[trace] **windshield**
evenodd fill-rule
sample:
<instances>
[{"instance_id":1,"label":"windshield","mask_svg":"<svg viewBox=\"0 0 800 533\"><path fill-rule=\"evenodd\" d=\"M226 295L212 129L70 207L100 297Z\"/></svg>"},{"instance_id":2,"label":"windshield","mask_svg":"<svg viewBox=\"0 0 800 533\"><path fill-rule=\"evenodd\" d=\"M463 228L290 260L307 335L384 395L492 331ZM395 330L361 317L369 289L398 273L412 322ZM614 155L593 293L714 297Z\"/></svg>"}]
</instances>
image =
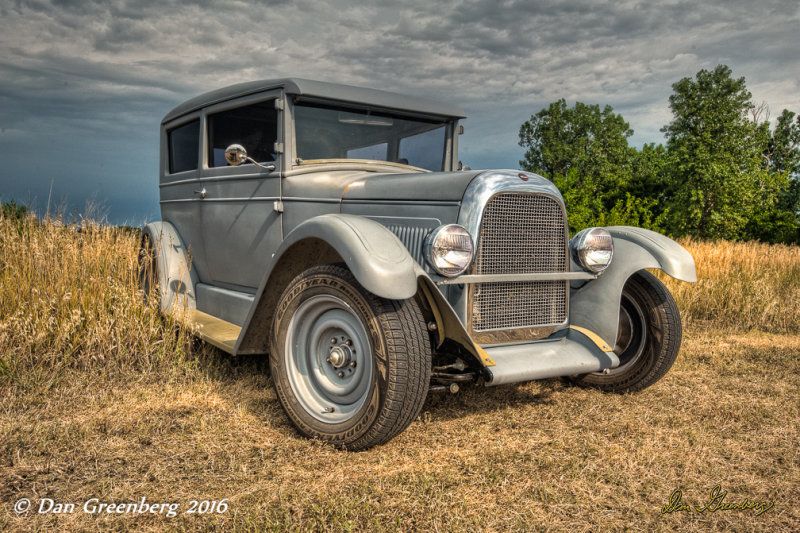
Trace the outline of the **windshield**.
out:
<instances>
[{"instance_id":1,"label":"windshield","mask_svg":"<svg viewBox=\"0 0 800 533\"><path fill-rule=\"evenodd\" d=\"M297 150L297 156L302 159L366 159L399 163L434 171L444 171L448 122L404 117L390 114L306 103L297 103L294 110Z\"/></svg>"}]
</instances>

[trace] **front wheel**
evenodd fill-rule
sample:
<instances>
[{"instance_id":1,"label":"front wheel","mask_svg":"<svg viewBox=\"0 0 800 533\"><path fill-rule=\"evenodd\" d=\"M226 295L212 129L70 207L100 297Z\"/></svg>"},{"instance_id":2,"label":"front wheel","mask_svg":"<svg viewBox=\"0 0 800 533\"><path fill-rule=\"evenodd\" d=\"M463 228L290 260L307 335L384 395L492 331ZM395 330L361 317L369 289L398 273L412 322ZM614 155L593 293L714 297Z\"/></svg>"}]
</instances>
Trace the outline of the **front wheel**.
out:
<instances>
[{"instance_id":1,"label":"front wheel","mask_svg":"<svg viewBox=\"0 0 800 533\"><path fill-rule=\"evenodd\" d=\"M594 373L581 376L575 380L580 384L612 392L625 392L641 390L653 384L663 377L673 364L680 349L682 330L678 308L666 287L655 276L643 270L631 276L624 286L620 305L618 333L614 351L620 360L620 365L603 373Z\"/></svg>"},{"instance_id":2,"label":"front wheel","mask_svg":"<svg viewBox=\"0 0 800 533\"><path fill-rule=\"evenodd\" d=\"M426 397L430 379L431 345L421 311L413 299L399 301L382 299L366 291L345 267L338 265L323 265L308 269L293 280L281 295L273 321L270 365L278 396L289 418L304 436L320 439L351 450L361 450L386 442L404 430L419 413Z\"/></svg>"}]
</instances>

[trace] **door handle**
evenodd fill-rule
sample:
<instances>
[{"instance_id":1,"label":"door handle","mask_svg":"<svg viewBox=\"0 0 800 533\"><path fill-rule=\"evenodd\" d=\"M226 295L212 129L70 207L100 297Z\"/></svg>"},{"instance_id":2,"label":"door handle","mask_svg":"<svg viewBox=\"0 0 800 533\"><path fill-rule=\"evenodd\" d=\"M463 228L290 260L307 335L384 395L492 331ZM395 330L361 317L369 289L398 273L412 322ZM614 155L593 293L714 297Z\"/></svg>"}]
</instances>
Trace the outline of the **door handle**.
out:
<instances>
[{"instance_id":1,"label":"door handle","mask_svg":"<svg viewBox=\"0 0 800 533\"><path fill-rule=\"evenodd\" d=\"M202 188L201 190L197 190L193 193L199 195L201 199L204 199L206 197L207 193L206 188Z\"/></svg>"}]
</instances>

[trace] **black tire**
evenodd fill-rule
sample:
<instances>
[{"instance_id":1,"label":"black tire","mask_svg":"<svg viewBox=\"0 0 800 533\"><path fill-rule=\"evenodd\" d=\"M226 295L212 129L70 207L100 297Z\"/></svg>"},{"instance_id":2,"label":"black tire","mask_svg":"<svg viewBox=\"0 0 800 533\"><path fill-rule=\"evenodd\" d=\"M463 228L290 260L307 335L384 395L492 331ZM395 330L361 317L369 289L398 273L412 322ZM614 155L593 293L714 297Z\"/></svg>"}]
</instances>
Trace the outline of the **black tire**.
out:
<instances>
[{"instance_id":1,"label":"black tire","mask_svg":"<svg viewBox=\"0 0 800 533\"><path fill-rule=\"evenodd\" d=\"M620 307L620 327L614 351L620 359L620 366L605 373L592 373L578 377L575 381L580 384L611 392L629 392L641 390L660 380L672 366L679 352L682 335L681 321L677 305L666 287L654 276L643 269L631 276L624 286Z\"/></svg>"},{"instance_id":2,"label":"black tire","mask_svg":"<svg viewBox=\"0 0 800 533\"><path fill-rule=\"evenodd\" d=\"M283 292L279 300L272 325L270 366L278 397L291 421L304 436L319 439L348 450L363 450L388 441L401 432L418 416L427 395L430 379L432 350L423 315L415 300L386 300L366 291L344 265L322 265L308 269L294 279Z\"/></svg>"}]
</instances>

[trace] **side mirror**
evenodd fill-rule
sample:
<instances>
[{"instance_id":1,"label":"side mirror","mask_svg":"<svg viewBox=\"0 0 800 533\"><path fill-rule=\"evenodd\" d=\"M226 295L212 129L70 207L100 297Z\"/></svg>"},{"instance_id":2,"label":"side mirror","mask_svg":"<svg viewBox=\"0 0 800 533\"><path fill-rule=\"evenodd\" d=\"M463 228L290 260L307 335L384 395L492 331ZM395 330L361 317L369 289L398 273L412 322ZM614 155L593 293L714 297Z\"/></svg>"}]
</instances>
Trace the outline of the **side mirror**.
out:
<instances>
[{"instance_id":1,"label":"side mirror","mask_svg":"<svg viewBox=\"0 0 800 533\"><path fill-rule=\"evenodd\" d=\"M249 159L247 155L246 149L241 145L237 144L231 144L225 151L225 159L228 164L232 166L238 166L244 163Z\"/></svg>"},{"instance_id":2,"label":"side mirror","mask_svg":"<svg viewBox=\"0 0 800 533\"><path fill-rule=\"evenodd\" d=\"M246 149L241 144L232 144L225 149L225 159L228 164L232 166L238 166L244 163L248 162L270 171L273 171L277 168L274 164L264 165L257 162L247 155Z\"/></svg>"}]
</instances>

